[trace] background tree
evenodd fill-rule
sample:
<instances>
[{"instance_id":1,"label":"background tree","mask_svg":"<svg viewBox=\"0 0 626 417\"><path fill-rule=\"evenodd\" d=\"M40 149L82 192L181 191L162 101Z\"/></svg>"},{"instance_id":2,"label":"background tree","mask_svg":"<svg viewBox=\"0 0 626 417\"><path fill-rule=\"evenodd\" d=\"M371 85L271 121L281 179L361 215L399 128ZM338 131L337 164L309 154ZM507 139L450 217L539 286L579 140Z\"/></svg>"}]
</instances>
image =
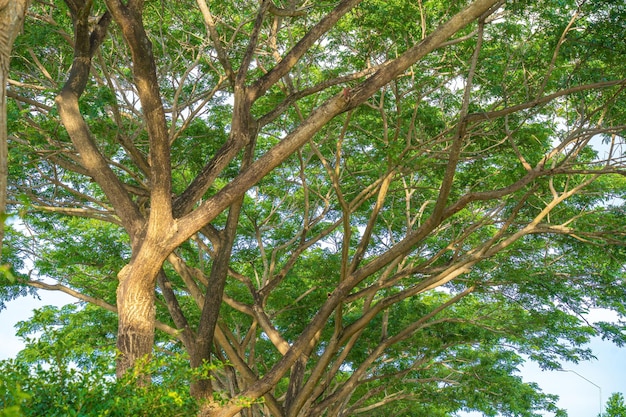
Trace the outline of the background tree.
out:
<instances>
[{"instance_id":1,"label":"background tree","mask_svg":"<svg viewBox=\"0 0 626 417\"><path fill-rule=\"evenodd\" d=\"M0 3L0 208L1 224L4 224L6 204L6 197L8 170L7 166L8 154L6 91L6 87L8 79L10 58L14 40L21 29L29 2L26 0L17 0L13 1L5 0L1 0ZM0 251L1 253L2 243L4 236L4 227L0 227ZM3 271L8 270L4 267Z\"/></svg>"},{"instance_id":2,"label":"background tree","mask_svg":"<svg viewBox=\"0 0 626 417\"><path fill-rule=\"evenodd\" d=\"M606 405L606 409L602 416L607 417L619 417L626 416L626 405L624 402L624 398L622 393L613 393L609 398Z\"/></svg>"},{"instance_id":3,"label":"background tree","mask_svg":"<svg viewBox=\"0 0 626 417\"><path fill-rule=\"evenodd\" d=\"M591 308L609 308L625 316L623 178L624 45L615 35L623 29L626 10L612 2L418 1L262 2L164 2L67 0L64 5L35 2L12 64L9 118L12 132L10 202L20 221L8 234L5 256L15 264L16 285L2 287L5 300L32 288L60 290L94 306L36 316L23 332L44 328L43 345L33 341L19 360L26 365L35 364L49 348L58 355L43 357L63 377L70 362L108 376L115 356L117 377L168 390L186 381L201 415L341 416L346 415L449 415L461 409L531 417L546 409L556 411L554 400L515 375L522 353L549 369L559 368L561 360L581 361L593 355L584 345L596 334L624 343L623 327L613 323L589 324L583 315ZM73 394L57 407L76 409ZM190 369L174 359L186 356ZM74 341L59 350L60 340Z\"/></svg>"}]
</instances>

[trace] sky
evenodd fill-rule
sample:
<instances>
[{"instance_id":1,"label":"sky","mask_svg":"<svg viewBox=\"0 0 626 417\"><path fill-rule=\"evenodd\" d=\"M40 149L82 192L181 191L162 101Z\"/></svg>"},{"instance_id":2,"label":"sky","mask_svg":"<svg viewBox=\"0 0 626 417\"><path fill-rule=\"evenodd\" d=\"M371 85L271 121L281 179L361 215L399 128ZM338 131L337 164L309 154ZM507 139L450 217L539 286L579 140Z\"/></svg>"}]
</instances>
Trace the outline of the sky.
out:
<instances>
[{"instance_id":1,"label":"sky","mask_svg":"<svg viewBox=\"0 0 626 417\"><path fill-rule=\"evenodd\" d=\"M545 392L560 395L559 406L567 410L569 417L597 417L607 400L611 393L618 392L626 393L626 348L619 348L610 342L594 339L591 346L598 360L577 364L565 364L566 372L543 372L536 366L532 364L525 365L521 370L521 375L525 381L538 383ZM73 298L58 292L39 291L41 301L29 296L6 303L6 309L0 312L0 360L14 357L23 345L15 335L14 325L19 321L31 318L33 309L52 304L58 306L77 301ZM602 312L595 312L591 320L606 320L611 318ZM480 417L481 413L462 413L459 417ZM553 416L547 412L546 417Z\"/></svg>"}]
</instances>

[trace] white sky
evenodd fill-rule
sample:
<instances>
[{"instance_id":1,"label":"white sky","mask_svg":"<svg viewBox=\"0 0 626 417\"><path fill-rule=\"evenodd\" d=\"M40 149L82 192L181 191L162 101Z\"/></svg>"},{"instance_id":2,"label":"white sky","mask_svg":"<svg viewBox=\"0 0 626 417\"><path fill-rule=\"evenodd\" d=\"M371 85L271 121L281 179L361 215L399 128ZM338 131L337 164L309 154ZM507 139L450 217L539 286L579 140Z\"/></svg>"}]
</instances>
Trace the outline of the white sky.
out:
<instances>
[{"instance_id":1,"label":"white sky","mask_svg":"<svg viewBox=\"0 0 626 417\"><path fill-rule=\"evenodd\" d=\"M565 367L575 372L542 372L537 366L530 364L523 368L522 373L525 380L536 382L547 392L559 395L561 399L558 405L568 410L569 417L596 417L600 411L600 395L601 393L603 406L612 392L621 392L626 394L626 347L621 349L609 342L605 342L599 339L594 339L591 345L598 360ZM7 308L0 312L0 359L13 358L23 345L15 335L14 325L19 321L27 319L32 316L32 310L50 304L61 305L75 301L72 297L59 293L40 291L41 300L37 300L29 296L7 303ZM480 417L481 413L462 413L463 417ZM600 319L597 314L592 318L596 320ZM552 417L549 413L545 417Z\"/></svg>"}]
</instances>

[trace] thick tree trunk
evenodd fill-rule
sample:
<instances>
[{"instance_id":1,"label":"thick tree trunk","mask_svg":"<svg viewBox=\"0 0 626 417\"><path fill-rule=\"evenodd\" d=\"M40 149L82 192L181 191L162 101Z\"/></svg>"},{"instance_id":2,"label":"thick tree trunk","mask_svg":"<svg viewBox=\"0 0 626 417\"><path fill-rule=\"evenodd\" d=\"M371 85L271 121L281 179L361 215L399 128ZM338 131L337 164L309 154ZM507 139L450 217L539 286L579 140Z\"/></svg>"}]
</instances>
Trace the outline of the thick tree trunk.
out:
<instances>
[{"instance_id":1,"label":"thick tree trunk","mask_svg":"<svg viewBox=\"0 0 626 417\"><path fill-rule=\"evenodd\" d=\"M6 205L6 199L8 171L8 143L7 120L6 95L6 85L8 81L9 67L10 57L14 41L21 29L29 0L0 0L0 260L2 252L2 243L4 236L4 224Z\"/></svg>"},{"instance_id":2,"label":"thick tree trunk","mask_svg":"<svg viewBox=\"0 0 626 417\"><path fill-rule=\"evenodd\" d=\"M120 377L143 356L150 355L154 339L155 313L155 290L157 278L165 259L177 245L171 242L170 237L177 227L172 215L172 204L170 146L167 122L160 93L155 61L151 43L144 28L142 15L143 1L122 2L118 0L106 0L107 8L121 29L131 53L133 64L133 74L149 139L150 183L150 214L145 229L131 237L133 248L133 259L118 275L120 280L117 295L119 322L117 346L120 352L116 372ZM130 223L126 222L127 230L131 229Z\"/></svg>"},{"instance_id":3,"label":"thick tree trunk","mask_svg":"<svg viewBox=\"0 0 626 417\"><path fill-rule=\"evenodd\" d=\"M144 242L139 252L126 267L122 269L118 275L119 283L117 290L118 328L117 346L119 353L116 370L117 377L121 377L142 358L148 359L152 352L154 340L156 314L155 299L155 288L157 277L164 259L167 255L158 245L154 245ZM147 383L149 379L149 374L142 380Z\"/></svg>"},{"instance_id":4,"label":"thick tree trunk","mask_svg":"<svg viewBox=\"0 0 626 417\"><path fill-rule=\"evenodd\" d=\"M132 276L120 277L120 283L117 290L117 303L119 318L119 325L117 346L120 353L117 366L117 376L120 377L141 358L151 355L154 338L155 310L155 296L154 287L150 284L151 278L134 275Z\"/></svg>"}]
</instances>

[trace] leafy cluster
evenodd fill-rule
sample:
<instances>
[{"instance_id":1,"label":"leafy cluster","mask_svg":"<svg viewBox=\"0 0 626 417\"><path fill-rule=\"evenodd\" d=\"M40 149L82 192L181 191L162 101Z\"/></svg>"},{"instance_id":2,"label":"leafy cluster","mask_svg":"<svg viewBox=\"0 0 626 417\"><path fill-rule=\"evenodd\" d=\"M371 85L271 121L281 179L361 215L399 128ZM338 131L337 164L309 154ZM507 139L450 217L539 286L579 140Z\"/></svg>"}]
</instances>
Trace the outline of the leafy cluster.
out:
<instances>
[{"instance_id":1,"label":"leafy cluster","mask_svg":"<svg viewBox=\"0 0 626 417\"><path fill-rule=\"evenodd\" d=\"M518 367L526 357L548 370L594 357L586 344L597 335L625 344L626 270L624 130L626 50L615 34L624 32L624 6L605 0L494 1L443 39L432 41L462 14L490 1L214 1L204 10L205 1L135 2L69 0L64 3L33 2L25 29L15 45L8 119L11 136L9 205L12 215L2 260L12 266L0 287L0 303L40 289L61 290L78 298L82 304L40 309L17 329L28 345L14 360L1 362L0 408L36 415L201 415L288 416L407 415L450 416L460 411L479 411L487 415L534 417L547 410L562 415L553 396L519 378ZM118 370L136 329L130 325L144 297L154 309L146 315L151 361L138 353L134 368ZM615 311L620 319L611 323L587 323L586 314L597 308ZM72 96L81 114L68 119ZM143 29L146 42L132 41Z\"/></svg>"}]
</instances>

